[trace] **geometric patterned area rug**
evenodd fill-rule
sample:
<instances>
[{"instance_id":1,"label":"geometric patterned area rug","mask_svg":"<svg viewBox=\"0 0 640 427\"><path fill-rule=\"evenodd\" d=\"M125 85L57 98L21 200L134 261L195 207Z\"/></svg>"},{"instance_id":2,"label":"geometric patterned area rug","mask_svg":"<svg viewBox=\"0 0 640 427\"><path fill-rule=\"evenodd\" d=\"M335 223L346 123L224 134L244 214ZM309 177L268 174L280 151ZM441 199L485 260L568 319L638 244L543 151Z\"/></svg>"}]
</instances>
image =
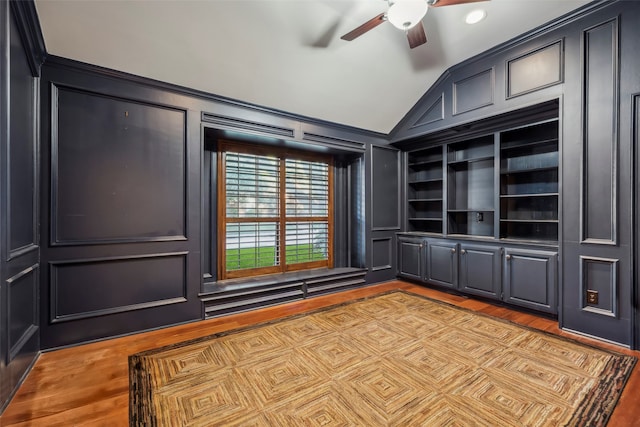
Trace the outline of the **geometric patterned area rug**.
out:
<instances>
[{"instance_id":1,"label":"geometric patterned area rug","mask_svg":"<svg viewBox=\"0 0 640 427\"><path fill-rule=\"evenodd\" d=\"M402 291L388 293L303 314L144 352L130 356L130 425L189 426L333 426L593 426L606 425L635 363L635 358L600 349Z\"/></svg>"}]
</instances>

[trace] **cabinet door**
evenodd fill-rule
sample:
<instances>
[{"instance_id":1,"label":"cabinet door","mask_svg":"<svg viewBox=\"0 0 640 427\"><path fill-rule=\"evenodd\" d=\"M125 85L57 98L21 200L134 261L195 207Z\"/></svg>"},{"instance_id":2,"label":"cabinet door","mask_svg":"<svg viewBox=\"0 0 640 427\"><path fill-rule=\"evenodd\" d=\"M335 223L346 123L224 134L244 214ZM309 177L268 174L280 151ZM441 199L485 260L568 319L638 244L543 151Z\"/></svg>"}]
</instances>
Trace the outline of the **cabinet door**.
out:
<instances>
[{"instance_id":1,"label":"cabinet door","mask_svg":"<svg viewBox=\"0 0 640 427\"><path fill-rule=\"evenodd\" d=\"M427 257L426 280L430 282L452 288L458 288L458 244L446 241L430 240L427 247Z\"/></svg>"},{"instance_id":2,"label":"cabinet door","mask_svg":"<svg viewBox=\"0 0 640 427\"><path fill-rule=\"evenodd\" d=\"M460 244L460 267L459 271L460 279L460 289L465 292L491 298L500 299L502 289L501 254L502 248L483 245Z\"/></svg>"},{"instance_id":3,"label":"cabinet door","mask_svg":"<svg viewBox=\"0 0 640 427\"><path fill-rule=\"evenodd\" d=\"M557 313L557 305L556 301L557 291L557 252L540 251L521 249L515 249L505 248L504 275L505 279L504 294L504 301L513 304L551 313Z\"/></svg>"},{"instance_id":4,"label":"cabinet door","mask_svg":"<svg viewBox=\"0 0 640 427\"><path fill-rule=\"evenodd\" d=\"M423 250L425 245L423 240L398 238L398 276L405 277L410 279L419 280L423 280Z\"/></svg>"}]
</instances>

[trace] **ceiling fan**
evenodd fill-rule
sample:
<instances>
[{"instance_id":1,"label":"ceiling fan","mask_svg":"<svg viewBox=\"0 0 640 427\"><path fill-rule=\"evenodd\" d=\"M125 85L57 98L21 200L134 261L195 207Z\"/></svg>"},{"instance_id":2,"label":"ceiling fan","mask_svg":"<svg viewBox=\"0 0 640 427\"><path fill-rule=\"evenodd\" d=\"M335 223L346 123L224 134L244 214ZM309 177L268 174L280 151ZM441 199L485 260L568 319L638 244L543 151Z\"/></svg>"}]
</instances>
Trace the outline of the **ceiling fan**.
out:
<instances>
[{"instance_id":1,"label":"ceiling fan","mask_svg":"<svg viewBox=\"0 0 640 427\"><path fill-rule=\"evenodd\" d=\"M427 42L426 36L422 20L426 14L429 7L438 7L469 3L489 0L387 0L389 6L387 11L380 14L351 31L341 37L342 40L351 41L379 25L385 21L388 21L396 27L405 31L407 35L408 41L411 49L421 45Z\"/></svg>"}]
</instances>

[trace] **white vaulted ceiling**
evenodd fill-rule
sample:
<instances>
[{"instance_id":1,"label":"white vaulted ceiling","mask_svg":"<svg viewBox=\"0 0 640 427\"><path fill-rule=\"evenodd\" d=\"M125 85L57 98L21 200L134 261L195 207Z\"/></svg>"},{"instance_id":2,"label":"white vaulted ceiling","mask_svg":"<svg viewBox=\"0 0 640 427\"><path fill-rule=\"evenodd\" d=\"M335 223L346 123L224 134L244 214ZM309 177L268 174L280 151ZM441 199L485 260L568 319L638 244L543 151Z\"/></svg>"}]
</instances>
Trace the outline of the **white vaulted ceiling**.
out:
<instances>
[{"instance_id":1,"label":"white vaulted ceiling","mask_svg":"<svg viewBox=\"0 0 640 427\"><path fill-rule=\"evenodd\" d=\"M386 134L393 128L448 67L548 22L588 3L584 0L497 0L429 9L424 21L428 43L411 50L403 33L387 22L349 43L339 37L387 9L387 2L381 0L43 0L35 1L48 53L296 114L343 124ZM464 24L465 14L476 8L485 8L488 17L478 25Z\"/></svg>"}]
</instances>

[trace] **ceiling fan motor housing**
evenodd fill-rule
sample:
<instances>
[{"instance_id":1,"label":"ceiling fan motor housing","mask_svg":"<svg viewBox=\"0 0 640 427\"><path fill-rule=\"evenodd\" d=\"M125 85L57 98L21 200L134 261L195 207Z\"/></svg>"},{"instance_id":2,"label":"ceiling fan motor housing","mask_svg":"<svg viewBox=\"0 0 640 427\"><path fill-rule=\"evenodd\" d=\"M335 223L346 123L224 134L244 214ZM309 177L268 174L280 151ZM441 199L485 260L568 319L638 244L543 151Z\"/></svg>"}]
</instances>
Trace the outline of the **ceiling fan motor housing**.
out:
<instances>
[{"instance_id":1,"label":"ceiling fan motor housing","mask_svg":"<svg viewBox=\"0 0 640 427\"><path fill-rule=\"evenodd\" d=\"M389 0L389 8L387 12L387 18L390 23L399 29L408 30L410 29L422 21L428 10L428 3L424 0Z\"/></svg>"}]
</instances>

